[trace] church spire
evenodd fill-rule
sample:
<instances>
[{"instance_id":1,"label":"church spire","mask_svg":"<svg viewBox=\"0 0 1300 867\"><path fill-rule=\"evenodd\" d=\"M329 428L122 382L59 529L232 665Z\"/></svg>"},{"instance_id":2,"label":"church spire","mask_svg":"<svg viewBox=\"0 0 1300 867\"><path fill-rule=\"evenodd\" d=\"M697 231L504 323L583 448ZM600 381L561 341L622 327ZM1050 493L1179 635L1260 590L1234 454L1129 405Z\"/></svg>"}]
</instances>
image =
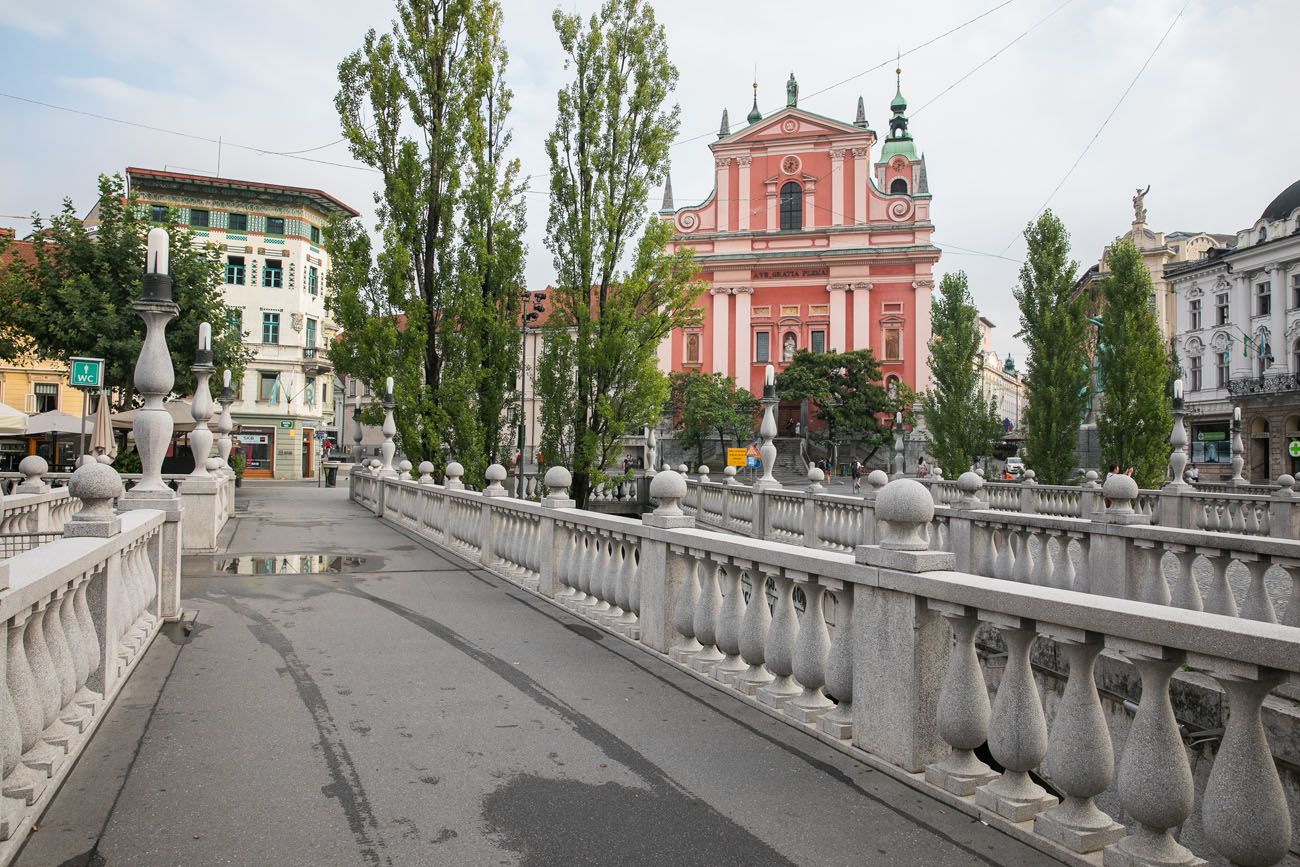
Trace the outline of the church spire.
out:
<instances>
[{"instance_id":1,"label":"church spire","mask_svg":"<svg viewBox=\"0 0 1300 867\"><path fill-rule=\"evenodd\" d=\"M719 139L726 137L730 135L728 110L724 108L722 115L718 136Z\"/></svg>"},{"instance_id":2,"label":"church spire","mask_svg":"<svg viewBox=\"0 0 1300 867\"><path fill-rule=\"evenodd\" d=\"M868 124L865 113L865 107L863 98L860 94L858 98L856 114L854 125L863 128L867 128Z\"/></svg>"},{"instance_id":3,"label":"church spire","mask_svg":"<svg viewBox=\"0 0 1300 867\"><path fill-rule=\"evenodd\" d=\"M908 120L906 115L907 103L901 92L901 66L896 71L897 80L896 85L896 94L891 103L891 110L893 114L889 122L890 126L890 138L910 140L911 136L908 132Z\"/></svg>"},{"instance_id":4,"label":"church spire","mask_svg":"<svg viewBox=\"0 0 1300 867\"><path fill-rule=\"evenodd\" d=\"M666 172L662 204L660 209L661 213L675 210L674 205L671 181L671 175Z\"/></svg>"},{"instance_id":5,"label":"church spire","mask_svg":"<svg viewBox=\"0 0 1300 867\"><path fill-rule=\"evenodd\" d=\"M752 107L746 119L750 125L757 123L763 118L757 104L757 83L755 79L753 86L753 102Z\"/></svg>"}]
</instances>

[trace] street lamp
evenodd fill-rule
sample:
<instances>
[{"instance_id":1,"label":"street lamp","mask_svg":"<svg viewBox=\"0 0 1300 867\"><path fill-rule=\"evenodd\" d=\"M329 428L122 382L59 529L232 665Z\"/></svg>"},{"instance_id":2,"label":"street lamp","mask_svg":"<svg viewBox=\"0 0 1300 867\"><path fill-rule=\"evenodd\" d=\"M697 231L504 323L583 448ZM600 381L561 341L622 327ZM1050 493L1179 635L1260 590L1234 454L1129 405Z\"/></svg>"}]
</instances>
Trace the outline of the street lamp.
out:
<instances>
[{"instance_id":1,"label":"street lamp","mask_svg":"<svg viewBox=\"0 0 1300 867\"><path fill-rule=\"evenodd\" d=\"M517 435L518 456L516 469L517 477L517 496L522 500L525 496L524 464L525 460L526 419L525 398L527 383L528 369L526 352L527 348L527 331L530 322L537 322L545 311L544 301L547 295L543 292L523 292L522 297L525 306L521 318L521 345L520 396ZM534 363L537 358L534 350ZM527 309L531 300L531 309Z\"/></svg>"}]
</instances>

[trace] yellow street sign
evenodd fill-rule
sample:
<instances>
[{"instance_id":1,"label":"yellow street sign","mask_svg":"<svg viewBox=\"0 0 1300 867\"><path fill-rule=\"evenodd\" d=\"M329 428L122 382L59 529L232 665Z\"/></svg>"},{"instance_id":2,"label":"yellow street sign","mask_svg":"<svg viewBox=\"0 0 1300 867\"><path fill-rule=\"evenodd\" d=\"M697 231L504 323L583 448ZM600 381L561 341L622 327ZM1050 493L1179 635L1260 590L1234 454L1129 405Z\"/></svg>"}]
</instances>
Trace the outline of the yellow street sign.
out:
<instances>
[{"instance_id":1,"label":"yellow street sign","mask_svg":"<svg viewBox=\"0 0 1300 867\"><path fill-rule=\"evenodd\" d=\"M727 448L727 466L742 467L746 465L747 449L743 448Z\"/></svg>"}]
</instances>

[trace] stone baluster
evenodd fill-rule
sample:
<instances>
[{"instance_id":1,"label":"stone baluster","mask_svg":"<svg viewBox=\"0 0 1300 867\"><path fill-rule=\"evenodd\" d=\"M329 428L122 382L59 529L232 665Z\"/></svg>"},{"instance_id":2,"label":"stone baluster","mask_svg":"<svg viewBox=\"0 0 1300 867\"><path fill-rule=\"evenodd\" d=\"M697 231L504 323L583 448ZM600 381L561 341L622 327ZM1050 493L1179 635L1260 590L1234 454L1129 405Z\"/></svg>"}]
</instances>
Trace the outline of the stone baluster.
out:
<instances>
[{"instance_id":1,"label":"stone baluster","mask_svg":"<svg viewBox=\"0 0 1300 867\"><path fill-rule=\"evenodd\" d=\"M835 595L836 607L836 623L827 657L824 690L837 704L817 719L818 728L825 733L842 740L852 738L853 712L853 643L854 585L848 582L822 577L821 582L826 589Z\"/></svg>"},{"instance_id":2,"label":"stone baluster","mask_svg":"<svg viewBox=\"0 0 1300 867\"><path fill-rule=\"evenodd\" d=\"M1047 586L1067 590L1074 589L1074 569L1069 547L1070 539L1063 530L1048 530L1048 535L1044 547L1044 554L1051 565L1047 578ZM1050 551L1055 546L1055 552Z\"/></svg>"},{"instance_id":3,"label":"stone baluster","mask_svg":"<svg viewBox=\"0 0 1300 867\"><path fill-rule=\"evenodd\" d=\"M1094 679L1095 660L1103 647L1103 637L1072 628L1051 625L1042 627L1042 634L1053 639L1063 648L1069 664L1069 676L1051 727L1045 769L1066 797L1061 804L1035 816L1035 832L1083 855L1097 851L1119 840L1125 833L1125 828L1095 806L1093 799L1109 789L1114 773L1114 755L1109 731Z\"/></svg>"},{"instance_id":4,"label":"stone baluster","mask_svg":"<svg viewBox=\"0 0 1300 867\"><path fill-rule=\"evenodd\" d=\"M1015 822L1027 821L1043 810L1056 806L1057 800L1031 779L1029 772L1039 766L1047 752L1047 725L1030 664L1030 652L1036 637L1036 626L1033 620L992 612L981 612L981 619L998 628L1007 647L1007 663L993 703L988 743L991 754L1005 769L1001 777L977 788L976 795L977 804Z\"/></svg>"},{"instance_id":5,"label":"stone baluster","mask_svg":"<svg viewBox=\"0 0 1300 867\"><path fill-rule=\"evenodd\" d=\"M569 596L561 599L562 603L575 610L587 598L586 587L587 577L590 573L594 552L590 533L574 524L574 551L573 556L574 566L572 570L572 585L574 592Z\"/></svg>"},{"instance_id":6,"label":"stone baluster","mask_svg":"<svg viewBox=\"0 0 1300 867\"><path fill-rule=\"evenodd\" d=\"M142 466L142 477L129 492L136 497L147 493L158 494L169 501L176 495L161 477L162 462L171 439L174 423L162 403L174 386L174 371L165 336L166 325L179 314L179 308L172 300L172 283L168 269L169 236L165 229L155 228L148 233L148 251L142 298L133 302L132 306L145 323L146 333L134 372L134 383L137 392L143 396L144 405L136 411L133 426L134 437Z\"/></svg>"},{"instance_id":7,"label":"stone baluster","mask_svg":"<svg viewBox=\"0 0 1300 867\"><path fill-rule=\"evenodd\" d=\"M993 577L1003 580L1013 580L1014 568L1012 537L1011 528L1004 526L990 525L990 534L991 550L993 554Z\"/></svg>"},{"instance_id":8,"label":"stone baluster","mask_svg":"<svg viewBox=\"0 0 1300 867\"><path fill-rule=\"evenodd\" d=\"M27 802L25 798L13 798L7 794L11 782L15 780L14 774L20 767L19 763L22 752L22 733L13 699L6 683L0 680L0 771L4 779L5 798L0 799L0 839L11 839L24 814L22 808ZM7 631L8 627L0 626L0 633ZM0 641L0 648L5 645Z\"/></svg>"},{"instance_id":9,"label":"stone baluster","mask_svg":"<svg viewBox=\"0 0 1300 867\"><path fill-rule=\"evenodd\" d=\"M719 559L718 564L720 589L722 596L715 633L716 645L725 657L714 665L711 673L713 678L730 687L736 677L745 671L747 666L740 657L741 635L743 626L744 606L741 571L752 567L744 561Z\"/></svg>"},{"instance_id":10,"label":"stone baluster","mask_svg":"<svg viewBox=\"0 0 1300 867\"><path fill-rule=\"evenodd\" d=\"M727 656L717 647L717 624L723 602L718 579L719 565L701 551L695 558L700 582L699 591L694 609L693 633L702 648L687 660L691 668L705 674L710 674L713 668Z\"/></svg>"},{"instance_id":11,"label":"stone baluster","mask_svg":"<svg viewBox=\"0 0 1300 867\"><path fill-rule=\"evenodd\" d=\"M1015 544L1012 548L1014 559L1012 574L1012 580L1028 584L1033 583L1034 573L1034 558L1031 551L1032 543L1032 533L1028 528L1014 531ZM1009 533L1013 532L1009 528Z\"/></svg>"},{"instance_id":12,"label":"stone baluster","mask_svg":"<svg viewBox=\"0 0 1300 867\"><path fill-rule=\"evenodd\" d=\"M235 400L235 395L231 385L231 371L226 369L223 373L223 384L217 398L218 409L216 417L218 435L217 446L223 473L229 477L234 475L234 471L230 466L230 456L233 450L233 418L230 412L230 407Z\"/></svg>"},{"instance_id":13,"label":"stone baluster","mask_svg":"<svg viewBox=\"0 0 1300 867\"><path fill-rule=\"evenodd\" d=\"M35 803L44 790L46 782L58 760L55 749L39 740L44 727L42 705L36 681L27 658L25 634L33 612L26 608L9 620L7 630L7 645L6 672L7 692L13 703L20 739L21 763L11 772L4 775L3 796L22 800L29 805Z\"/></svg>"},{"instance_id":14,"label":"stone baluster","mask_svg":"<svg viewBox=\"0 0 1300 867\"><path fill-rule=\"evenodd\" d=\"M595 534L596 552L590 584L590 595L589 606L585 613L590 617L598 619L606 612L610 610L609 597L607 582L611 571L611 545L609 536L599 531Z\"/></svg>"},{"instance_id":15,"label":"stone baluster","mask_svg":"<svg viewBox=\"0 0 1300 867\"><path fill-rule=\"evenodd\" d=\"M1226 691L1229 703L1228 721L1202 797L1201 813L1204 832L1214 849L1234 865L1277 865L1286 858L1292 838L1291 819L1285 794L1261 718L1261 707L1268 694L1288 676L1283 672L1225 660L1192 656L1189 660L1194 667L1207 670Z\"/></svg>"},{"instance_id":16,"label":"stone baluster","mask_svg":"<svg viewBox=\"0 0 1300 867\"><path fill-rule=\"evenodd\" d=\"M65 754L69 751L77 732L58 718L62 708L60 676L46 636L49 601L45 600L35 606L24 637L25 650L32 669L42 713L42 728L41 739Z\"/></svg>"},{"instance_id":17,"label":"stone baluster","mask_svg":"<svg viewBox=\"0 0 1300 867\"><path fill-rule=\"evenodd\" d=\"M382 466L379 472L380 476L386 478L396 477L398 472L393 465L393 460L396 450L394 439L397 431L394 420L395 397L393 391L393 377L387 377L386 382L386 387L382 402L385 414L381 430L384 439L381 445Z\"/></svg>"},{"instance_id":18,"label":"stone baluster","mask_svg":"<svg viewBox=\"0 0 1300 867\"><path fill-rule=\"evenodd\" d=\"M740 645L740 655L748 668L734 680L733 687L749 695L753 695L773 680L772 676L765 666L765 647L771 624L771 612L766 596L766 575L756 563L750 574L750 594L746 604L742 625Z\"/></svg>"},{"instance_id":19,"label":"stone baluster","mask_svg":"<svg viewBox=\"0 0 1300 867\"><path fill-rule=\"evenodd\" d=\"M194 468L191 473L192 477L205 478L209 476L206 465L213 444L213 435L208 425L213 413L213 401L207 384L214 370L210 323L204 322L199 324L199 335L194 364L190 367L196 378L196 386L191 405L191 416L196 424L187 437L194 462Z\"/></svg>"},{"instance_id":20,"label":"stone baluster","mask_svg":"<svg viewBox=\"0 0 1300 867\"><path fill-rule=\"evenodd\" d=\"M1245 565L1250 574L1250 580L1240 608L1240 617L1271 623L1278 623L1277 616L1263 578L1270 565L1270 561L1252 553L1237 554L1237 560Z\"/></svg>"},{"instance_id":21,"label":"stone baluster","mask_svg":"<svg viewBox=\"0 0 1300 867\"><path fill-rule=\"evenodd\" d=\"M1295 627L1300 627L1300 560L1277 558L1273 558L1273 564L1285 570L1291 582L1291 589L1282 621L1283 625Z\"/></svg>"},{"instance_id":22,"label":"stone baluster","mask_svg":"<svg viewBox=\"0 0 1300 867\"><path fill-rule=\"evenodd\" d=\"M763 473L753 486L756 491L781 488L781 483L772 476L777 454L777 449L773 441L777 433L777 427L774 412L779 401L775 389L775 367L769 363L765 368L764 388L761 403L763 407L763 415L758 432L762 442L759 450Z\"/></svg>"},{"instance_id":23,"label":"stone baluster","mask_svg":"<svg viewBox=\"0 0 1300 867\"><path fill-rule=\"evenodd\" d=\"M99 710L103 697L102 693L91 688L91 679L100 669L101 655L99 635L89 608L88 597L90 581L88 577L81 580L75 591L74 607L83 640L82 644L86 668L88 673L76 698L80 704L95 713Z\"/></svg>"},{"instance_id":24,"label":"stone baluster","mask_svg":"<svg viewBox=\"0 0 1300 867\"><path fill-rule=\"evenodd\" d=\"M671 659L684 664L703 648L695 634L695 609L699 599L698 570L698 563L693 553L686 549L672 546L670 550L675 557L679 558L684 568L684 577L681 585L677 590L673 612L673 626L682 637L682 642L670 650ZM669 476L670 471L663 471L655 477L656 481Z\"/></svg>"},{"instance_id":25,"label":"stone baluster","mask_svg":"<svg viewBox=\"0 0 1300 867\"><path fill-rule=\"evenodd\" d=\"M800 694L801 689L793 678L793 655L800 628L793 600L794 582L791 575L803 575L783 570L773 570L772 579L775 586L776 596L771 623L764 646L764 659L767 669L773 676L773 680L758 692L759 700L770 707L782 710L788 701Z\"/></svg>"},{"instance_id":26,"label":"stone baluster","mask_svg":"<svg viewBox=\"0 0 1300 867\"><path fill-rule=\"evenodd\" d=\"M1156 541L1133 539L1132 543L1136 559L1141 567L1137 577L1141 583L1137 600L1159 605L1169 605L1171 598L1170 592L1164 576L1161 562L1163 550Z\"/></svg>"},{"instance_id":27,"label":"stone baluster","mask_svg":"<svg viewBox=\"0 0 1300 867\"><path fill-rule=\"evenodd\" d=\"M632 588L636 575L636 545L629 539L621 539L620 544L621 550L620 567L616 583L616 608L619 613L612 626L626 635L636 623L636 617L632 610Z\"/></svg>"},{"instance_id":28,"label":"stone baluster","mask_svg":"<svg viewBox=\"0 0 1300 867\"><path fill-rule=\"evenodd\" d=\"M792 669L795 679L802 687L801 694L789 701L784 708L786 713L806 724L811 724L835 705L824 694L823 687L826 681L827 660L830 648L830 638L826 623L824 609L824 587L817 577L801 573L790 573L805 596L805 609L795 645Z\"/></svg>"},{"instance_id":29,"label":"stone baluster","mask_svg":"<svg viewBox=\"0 0 1300 867\"><path fill-rule=\"evenodd\" d=\"M1170 700L1169 685L1173 674L1184 662L1181 651L1108 637L1107 645L1124 653L1137 668L1142 682L1141 699L1128 734L1119 764L1117 782L1121 802L1128 817L1137 823L1134 832L1107 847L1105 862L1123 865L1205 864L1174 839L1172 830L1182 825L1192 812L1194 793L1193 778Z\"/></svg>"},{"instance_id":30,"label":"stone baluster","mask_svg":"<svg viewBox=\"0 0 1300 867\"><path fill-rule=\"evenodd\" d=\"M953 643L939 696L937 716L939 734L952 749L948 756L926 767L925 776L927 782L963 797L975 794L977 788L997 779L998 775L973 752L987 741L991 711L988 695L975 646L975 636L979 623L975 610L959 605L929 599L928 607L942 614L952 630Z\"/></svg>"},{"instance_id":31,"label":"stone baluster","mask_svg":"<svg viewBox=\"0 0 1300 867\"><path fill-rule=\"evenodd\" d=\"M609 542L609 566L606 572L604 586L605 595L609 607L600 614L600 620L612 629L625 612L619 603L621 593L619 580L624 574L627 548L623 539L619 537L611 536Z\"/></svg>"},{"instance_id":32,"label":"stone baluster","mask_svg":"<svg viewBox=\"0 0 1300 867\"><path fill-rule=\"evenodd\" d=\"M1232 561L1232 555L1225 551L1213 548L1197 547L1196 552L1207 559L1211 565L1213 574L1206 591L1204 602L1204 611L1235 617L1238 616L1238 607L1226 574L1228 568Z\"/></svg>"},{"instance_id":33,"label":"stone baluster","mask_svg":"<svg viewBox=\"0 0 1300 867\"><path fill-rule=\"evenodd\" d=\"M1179 562L1179 577L1170 594L1170 604L1185 609L1198 611L1203 610L1203 603L1199 586L1193 574L1193 567L1198 554L1194 547L1178 544L1168 544L1164 548L1165 552L1173 554Z\"/></svg>"},{"instance_id":34,"label":"stone baluster","mask_svg":"<svg viewBox=\"0 0 1300 867\"><path fill-rule=\"evenodd\" d=\"M45 616L44 633L59 691L59 720L75 729L78 735L83 729L82 723L86 711L72 702L79 685L69 637L63 626L63 604L66 590L55 594L49 601Z\"/></svg>"}]
</instances>

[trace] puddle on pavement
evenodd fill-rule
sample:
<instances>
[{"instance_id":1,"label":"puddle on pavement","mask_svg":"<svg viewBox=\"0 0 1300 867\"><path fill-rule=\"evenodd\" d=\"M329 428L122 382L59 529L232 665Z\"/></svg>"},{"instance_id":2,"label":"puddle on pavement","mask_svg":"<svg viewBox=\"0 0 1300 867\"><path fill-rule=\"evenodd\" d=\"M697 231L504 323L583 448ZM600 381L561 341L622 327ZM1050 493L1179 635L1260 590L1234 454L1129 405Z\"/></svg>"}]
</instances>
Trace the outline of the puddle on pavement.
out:
<instances>
[{"instance_id":1,"label":"puddle on pavement","mask_svg":"<svg viewBox=\"0 0 1300 867\"><path fill-rule=\"evenodd\" d=\"M221 574L259 576L289 574L328 574L381 571L385 558L378 556L358 556L330 553L313 553L309 554L252 554L225 556L193 555L185 557L183 569L187 573Z\"/></svg>"}]
</instances>

